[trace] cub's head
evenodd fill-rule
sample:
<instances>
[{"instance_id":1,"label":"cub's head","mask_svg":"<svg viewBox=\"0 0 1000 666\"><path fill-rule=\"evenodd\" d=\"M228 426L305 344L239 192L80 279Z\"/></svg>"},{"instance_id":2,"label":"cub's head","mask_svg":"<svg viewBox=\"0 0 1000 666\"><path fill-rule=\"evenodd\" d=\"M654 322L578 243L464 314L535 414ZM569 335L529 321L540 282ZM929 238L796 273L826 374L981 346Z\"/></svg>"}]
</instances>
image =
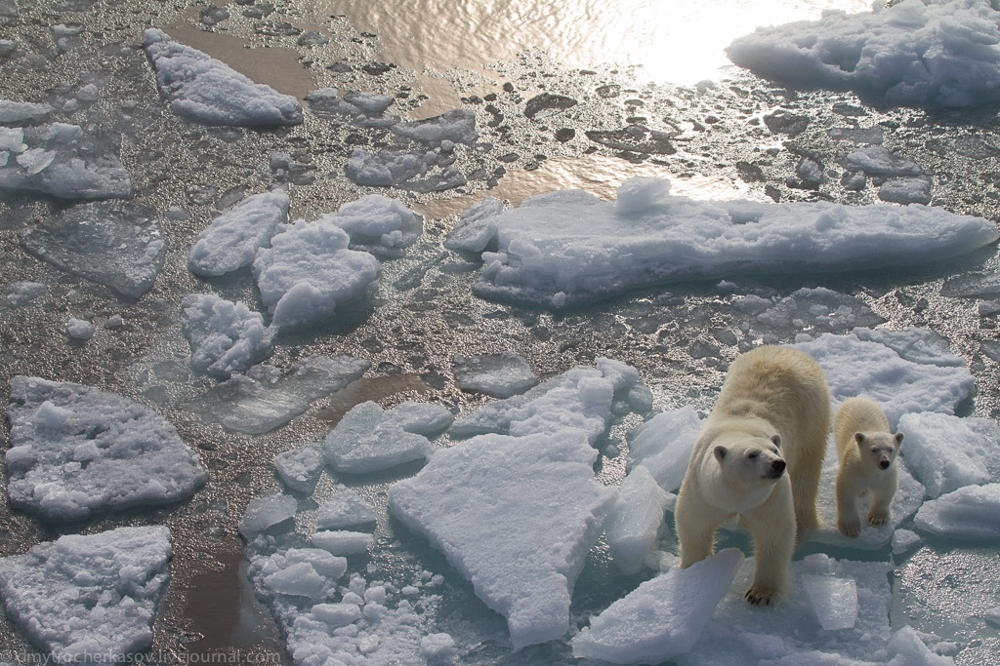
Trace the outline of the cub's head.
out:
<instances>
[{"instance_id":1,"label":"cub's head","mask_svg":"<svg viewBox=\"0 0 1000 666\"><path fill-rule=\"evenodd\" d=\"M892 465L900 449L903 438L903 433L892 434L883 432L873 432L869 433L857 432L854 437L860 452L862 460L868 461L873 468L880 470L888 470Z\"/></svg>"},{"instance_id":2,"label":"cub's head","mask_svg":"<svg viewBox=\"0 0 1000 666\"><path fill-rule=\"evenodd\" d=\"M780 450L781 438L776 434L769 438L744 436L739 438L727 438L725 442L717 444L712 451L719 465L724 471L734 473L746 480L754 479L777 480L783 475L786 465Z\"/></svg>"}]
</instances>

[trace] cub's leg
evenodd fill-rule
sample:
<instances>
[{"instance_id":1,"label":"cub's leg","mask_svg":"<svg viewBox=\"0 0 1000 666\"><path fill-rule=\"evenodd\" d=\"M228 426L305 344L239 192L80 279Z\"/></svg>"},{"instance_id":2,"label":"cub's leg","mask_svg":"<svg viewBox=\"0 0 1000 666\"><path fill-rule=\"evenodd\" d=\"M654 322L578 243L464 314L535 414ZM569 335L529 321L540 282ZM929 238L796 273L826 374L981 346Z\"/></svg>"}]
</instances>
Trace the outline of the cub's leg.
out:
<instances>
[{"instance_id":1,"label":"cub's leg","mask_svg":"<svg viewBox=\"0 0 1000 666\"><path fill-rule=\"evenodd\" d=\"M891 505L895 492L895 483L887 492L883 489L872 489L872 501L866 518L868 523L873 526L881 526L888 523L891 515Z\"/></svg>"}]
</instances>

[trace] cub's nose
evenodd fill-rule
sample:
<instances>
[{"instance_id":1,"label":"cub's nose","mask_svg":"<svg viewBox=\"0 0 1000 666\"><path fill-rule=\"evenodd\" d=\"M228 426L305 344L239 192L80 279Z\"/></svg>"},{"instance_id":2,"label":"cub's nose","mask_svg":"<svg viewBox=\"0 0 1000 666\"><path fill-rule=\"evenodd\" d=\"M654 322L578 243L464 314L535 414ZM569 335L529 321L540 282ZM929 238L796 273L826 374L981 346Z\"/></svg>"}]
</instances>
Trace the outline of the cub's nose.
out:
<instances>
[{"instance_id":1,"label":"cub's nose","mask_svg":"<svg viewBox=\"0 0 1000 666\"><path fill-rule=\"evenodd\" d=\"M772 469L776 475L780 475L785 470L786 464L784 460L778 460L772 461L771 465Z\"/></svg>"},{"instance_id":2,"label":"cub's nose","mask_svg":"<svg viewBox=\"0 0 1000 666\"><path fill-rule=\"evenodd\" d=\"M888 468L890 465L890 461L886 460L887 459L883 459L879 461L879 467L884 470Z\"/></svg>"}]
</instances>

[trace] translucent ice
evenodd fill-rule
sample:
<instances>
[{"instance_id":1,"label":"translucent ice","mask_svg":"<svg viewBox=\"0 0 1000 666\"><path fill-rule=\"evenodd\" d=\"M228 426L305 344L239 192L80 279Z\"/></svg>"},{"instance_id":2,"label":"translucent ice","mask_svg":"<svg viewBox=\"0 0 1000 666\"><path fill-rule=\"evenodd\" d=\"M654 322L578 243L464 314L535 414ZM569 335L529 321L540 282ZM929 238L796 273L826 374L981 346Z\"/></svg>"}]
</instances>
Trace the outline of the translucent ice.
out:
<instances>
[{"instance_id":1,"label":"translucent ice","mask_svg":"<svg viewBox=\"0 0 1000 666\"><path fill-rule=\"evenodd\" d=\"M613 561L624 573L631 574L641 570L646 556L656 545L658 531L663 522L668 496L645 467L639 466L626 476L620 486L614 502L610 507L605 534Z\"/></svg>"},{"instance_id":2,"label":"translucent ice","mask_svg":"<svg viewBox=\"0 0 1000 666\"><path fill-rule=\"evenodd\" d=\"M207 480L208 476L198 457L180 438L173 426L152 410L125 398L84 385L18 376L11 380L8 413L11 424L11 448L5 452L9 474L8 490L12 504L55 521L81 520L101 511L174 502L188 497Z\"/></svg>"},{"instance_id":3,"label":"translucent ice","mask_svg":"<svg viewBox=\"0 0 1000 666\"><path fill-rule=\"evenodd\" d=\"M324 443L324 452L327 460L336 471L351 473L366 473L378 471L408 462L428 457L435 449L425 436L405 431L401 423L388 415L375 402L364 402L352 408L329 434Z\"/></svg>"},{"instance_id":4,"label":"translucent ice","mask_svg":"<svg viewBox=\"0 0 1000 666\"><path fill-rule=\"evenodd\" d=\"M293 517L297 511L297 500L290 495L278 494L264 497L255 498L250 501L238 526L240 533L248 539L259 533L264 531Z\"/></svg>"},{"instance_id":5,"label":"translucent ice","mask_svg":"<svg viewBox=\"0 0 1000 666\"><path fill-rule=\"evenodd\" d=\"M348 556L367 552L374 542L374 537L371 533L340 530L316 531L311 538L313 545L319 548L338 556Z\"/></svg>"},{"instance_id":6,"label":"translucent ice","mask_svg":"<svg viewBox=\"0 0 1000 666\"><path fill-rule=\"evenodd\" d=\"M55 663L119 663L150 648L153 642L153 622L157 604L169 578L168 562L171 555L170 534L166 526L127 527L86 535L65 535L56 540L35 545L25 554L0 558L0 592L8 617L42 650L51 655Z\"/></svg>"},{"instance_id":7,"label":"translucent ice","mask_svg":"<svg viewBox=\"0 0 1000 666\"><path fill-rule=\"evenodd\" d=\"M633 289L682 279L729 277L746 273L851 270L862 261L868 269L919 265L929 259L938 260L960 256L996 241L998 235L994 225L985 219L950 214L942 209L914 205L903 207L886 205L846 206L824 202L768 204L745 201L698 202L682 197L667 196L643 210L621 209L581 190L556 191L529 198L521 206L496 213L498 251L483 253L484 268L473 289L477 296L560 308L607 298Z\"/></svg>"},{"instance_id":8,"label":"translucent ice","mask_svg":"<svg viewBox=\"0 0 1000 666\"><path fill-rule=\"evenodd\" d=\"M388 417L400 425L404 431L421 435L429 438L438 435L450 426L454 420L454 416L447 408L436 404L413 401L405 401L388 411Z\"/></svg>"},{"instance_id":9,"label":"translucent ice","mask_svg":"<svg viewBox=\"0 0 1000 666\"><path fill-rule=\"evenodd\" d=\"M197 50L174 41L163 31L151 28L146 30L143 44L156 72L157 84L162 96L167 99L172 112L195 121L208 124L251 126L289 125L302 123L302 107L294 97L279 93L269 86L257 84L219 61Z\"/></svg>"},{"instance_id":10,"label":"translucent ice","mask_svg":"<svg viewBox=\"0 0 1000 666\"><path fill-rule=\"evenodd\" d=\"M251 265L258 249L267 245L280 226L288 220L289 197L282 189L268 192L250 196L212 221L209 227L200 234L191 250L188 261L189 269L198 276L217 276Z\"/></svg>"},{"instance_id":11,"label":"translucent ice","mask_svg":"<svg viewBox=\"0 0 1000 666\"><path fill-rule=\"evenodd\" d=\"M272 331L264 326L262 317L259 313L250 311L245 304L232 302L210 294L188 294L182 301L182 331L190 344L192 352L191 365L196 371L203 372L226 379L235 373L242 373L254 364L268 357L272 351Z\"/></svg>"},{"instance_id":12,"label":"translucent ice","mask_svg":"<svg viewBox=\"0 0 1000 666\"><path fill-rule=\"evenodd\" d=\"M813 610L823 629L828 631L852 628L857 620L858 610L858 594L855 580L833 577L807 574L800 577L803 588L812 605Z\"/></svg>"},{"instance_id":13,"label":"translucent ice","mask_svg":"<svg viewBox=\"0 0 1000 666\"><path fill-rule=\"evenodd\" d=\"M467 357L457 355L453 360L452 369L459 387L465 390L481 392L494 397L507 398L523 392L537 384L539 379L524 358L513 353Z\"/></svg>"},{"instance_id":14,"label":"translucent ice","mask_svg":"<svg viewBox=\"0 0 1000 666\"><path fill-rule=\"evenodd\" d=\"M1000 483L992 483L982 486L976 485L963 487L924 503L914 518L914 522L920 530L936 535L964 539L985 539L990 540L1000 538Z\"/></svg>"},{"instance_id":15,"label":"translucent ice","mask_svg":"<svg viewBox=\"0 0 1000 666\"><path fill-rule=\"evenodd\" d=\"M964 486L1000 480L1000 462L995 461L995 450L1000 439L1000 428L993 419L977 418L963 418L937 413L905 414L899 420L899 431L905 434L904 445L900 453L925 487L929 497L935 498Z\"/></svg>"},{"instance_id":16,"label":"translucent ice","mask_svg":"<svg viewBox=\"0 0 1000 666\"><path fill-rule=\"evenodd\" d=\"M307 409L312 402L346 386L361 376L369 367L369 361L348 356L331 357L310 356L273 381L259 381L247 375L237 375L211 389L187 406L205 421L219 423L228 429L249 434L262 434L282 426Z\"/></svg>"},{"instance_id":17,"label":"translucent ice","mask_svg":"<svg viewBox=\"0 0 1000 666\"><path fill-rule=\"evenodd\" d=\"M417 476L395 483L389 490L389 507L409 528L428 538L473 586L477 595L490 607L506 617L514 649L560 637L568 631L571 591L588 553L600 534L614 491L595 481L592 466L597 453L579 433L571 431L550 436L541 434L522 437L484 435L436 452Z\"/></svg>"},{"instance_id":18,"label":"translucent ice","mask_svg":"<svg viewBox=\"0 0 1000 666\"><path fill-rule=\"evenodd\" d=\"M322 218L312 223L300 219L272 238L271 247L259 249L252 267L264 303L273 315L272 326L277 330L292 330L327 320L333 316L338 304L357 298L378 275L379 261L369 253L349 250L350 237L345 231L331 221Z\"/></svg>"},{"instance_id":19,"label":"translucent ice","mask_svg":"<svg viewBox=\"0 0 1000 666\"><path fill-rule=\"evenodd\" d=\"M163 265L168 244L162 233L154 210L129 203L92 203L73 207L47 223L27 229L21 234L20 243L31 254L68 272L106 286L125 298L137 299L151 289Z\"/></svg>"},{"instance_id":20,"label":"translucent ice","mask_svg":"<svg viewBox=\"0 0 1000 666\"><path fill-rule=\"evenodd\" d=\"M643 583L634 591L614 603L599 615L571 641L574 657L594 659L620 664L642 663L647 664L660 663L690 651L697 641L720 600L726 595L744 557L738 549L727 549L686 569L675 569Z\"/></svg>"}]
</instances>

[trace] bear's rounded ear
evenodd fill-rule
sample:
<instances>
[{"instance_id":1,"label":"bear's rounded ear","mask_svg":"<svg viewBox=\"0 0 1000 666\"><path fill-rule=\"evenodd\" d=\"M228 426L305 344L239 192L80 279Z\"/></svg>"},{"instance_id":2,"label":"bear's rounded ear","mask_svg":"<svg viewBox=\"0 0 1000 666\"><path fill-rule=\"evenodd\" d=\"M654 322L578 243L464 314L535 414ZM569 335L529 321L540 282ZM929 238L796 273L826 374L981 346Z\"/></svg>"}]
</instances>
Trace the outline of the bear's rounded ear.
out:
<instances>
[{"instance_id":1,"label":"bear's rounded ear","mask_svg":"<svg viewBox=\"0 0 1000 666\"><path fill-rule=\"evenodd\" d=\"M726 447L721 445L717 445L714 449L714 454L717 459L721 461L726 457L727 451Z\"/></svg>"},{"instance_id":2,"label":"bear's rounded ear","mask_svg":"<svg viewBox=\"0 0 1000 666\"><path fill-rule=\"evenodd\" d=\"M903 433L896 433L894 436L896 445L897 447L901 446L904 437Z\"/></svg>"},{"instance_id":3,"label":"bear's rounded ear","mask_svg":"<svg viewBox=\"0 0 1000 666\"><path fill-rule=\"evenodd\" d=\"M781 448L781 438L780 434L775 434L770 437L770 441L777 447Z\"/></svg>"},{"instance_id":4,"label":"bear's rounded ear","mask_svg":"<svg viewBox=\"0 0 1000 666\"><path fill-rule=\"evenodd\" d=\"M863 446L865 443L865 439L866 439L864 434L860 432L855 432L854 437L856 442L859 446Z\"/></svg>"}]
</instances>

